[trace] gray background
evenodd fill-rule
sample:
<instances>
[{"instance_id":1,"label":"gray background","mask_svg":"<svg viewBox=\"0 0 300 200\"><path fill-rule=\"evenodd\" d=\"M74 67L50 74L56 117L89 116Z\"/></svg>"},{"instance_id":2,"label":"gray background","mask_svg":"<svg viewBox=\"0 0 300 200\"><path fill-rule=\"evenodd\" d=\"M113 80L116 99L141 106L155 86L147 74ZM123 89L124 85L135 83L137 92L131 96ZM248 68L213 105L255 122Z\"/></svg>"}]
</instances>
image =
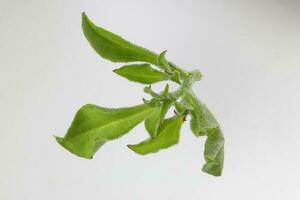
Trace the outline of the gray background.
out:
<instances>
[{"instance_id":1,"label":"gray background","mask_svg":"<svg viewBox=\"0 0 300 200\"><path fill-rule=\"evenodd\" d=\"M6 200L71 199L127 199L131 200L166 199L246 199L300 199L300 171L300 130L299 126L300 112L300 36L300 1L289 0L231 1L162 0L158 1L130 0L67 1L57 0L46 1L36 0L0 0L0 135L0 199ZM122 65L114 64L98 57L88 44L82 33L80 23L81 11L85 11L95 23L121 35L127 39L157 52L168 49L168 58L188 69L199 69L205 76L194 88L196 93L216 115L223 128L226 139L225 166L223 176L216 178L202 173L204 138L196 138L191 134L188 124L183 127L180 144L172 148L145 157L137 155L127 149L126 144L133 144L147 138L143 125L139 125L129 134L118 140L106 144L91 161L75 157L57 145L52 135L64 135L77 109L87 102L109 107L118 107L139 104L144 96L141 85L129 82L110 71ZM154 88L161 89L161 84Z\"/></svg>"}]
</instances>

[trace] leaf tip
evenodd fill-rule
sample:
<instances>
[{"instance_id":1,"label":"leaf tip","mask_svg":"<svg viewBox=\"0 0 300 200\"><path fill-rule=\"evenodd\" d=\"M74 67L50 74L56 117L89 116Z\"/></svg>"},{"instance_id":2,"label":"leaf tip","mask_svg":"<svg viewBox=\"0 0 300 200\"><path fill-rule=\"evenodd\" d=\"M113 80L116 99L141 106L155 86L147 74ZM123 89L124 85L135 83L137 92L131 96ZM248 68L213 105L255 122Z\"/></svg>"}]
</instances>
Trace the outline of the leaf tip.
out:
<instances>
[{"instance_id":1,"label":"leaf tip","mask_svg":"<svg viewBox=\"0 0 300 200\"><path fill-rule=\"evenodd\" d=\"M111 71L115 72L113 73L119 74L118 71L120 70L116 69L115 69Z\"/></svg>"},{"instance_id":2,"label":"leaf tip","mask_svg":"<svg viewBox=\"0 0 300 200\"><path fill-rule=\"evenodd\" d=\"M126 145L129 149L135 152L134 147L134 145L127 144L129 145Z\"/></svg>"},{"instance_id":3,"label":"leaf tip","mask_svg":"<svg viewBox=\"0 0 300 200\"><path fill-rule=\"evenodd\" d=\"M58 143L61 144L63 139L64 138L60 137L53 135L53 136Z\"/></svg>"},{"instance_id":4,"label":"leaf tip","mask_svg":"<svg viewBox=\"0 0 300 200\"><path fill-rule=\"evenodd\" d=\"M84 11L81 13L82 21L87 21L88 19L88 18L85 12Z\"/></svg>"},{"instance_id":5,"label":"leaf tip","mask_svg":"<svg viewBox=\"0 0 300 200\"><path fill-rule=\"evenodd\" d=\"M147 154L138 150L137 145L132 145L128 144L127 147L134 152L140 155L144 155Z\"/></svg>"}]
</instances>

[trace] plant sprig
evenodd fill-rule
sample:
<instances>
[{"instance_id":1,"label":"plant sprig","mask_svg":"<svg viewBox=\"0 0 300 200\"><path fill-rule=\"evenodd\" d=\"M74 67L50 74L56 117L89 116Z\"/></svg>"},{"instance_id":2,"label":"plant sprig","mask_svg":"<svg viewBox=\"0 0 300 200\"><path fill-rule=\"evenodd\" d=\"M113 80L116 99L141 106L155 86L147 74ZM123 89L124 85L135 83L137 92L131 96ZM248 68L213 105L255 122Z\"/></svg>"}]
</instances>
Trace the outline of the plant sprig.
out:
<instances>
[{"instance_id":1,"label":"plant sprig","mask_svg":"<svg viewBox=\"0 0 300 200\"><path fill-rule=\"evenodd\" d=\"M84 34L86 38L97 53L102 57L113 62L131 63L114 70L115 73L131 81L149 85L144 88L144 92L150 95L151 99L143 99L143 104L131 107L114 109L102 107L90 104L85 105L79 109L69 129L64 137L56 137L57 142L70 152L76 155L84 158L91 159L98 149L108 141L113 140L122 136L127 133L144 120L145 128L149 135L149 138L137 144L126 146L136 153L143 155L157 152L163 149L173 146L179 142L180 134L180 130L188 115L191 117L190 122L190 126L191 130L196 137L203 136L207 137L205 144L204 157L206 162L201 170L207 173L219 177L222 173L224 157L224 138L220 126L212 114L208 109L195 95L192 90L193 84L201 79L202 75L199 70L187 71L167 60L165 51L158 54L129 42L121 37L93 24L88 18L84 12L82 15L82 26ZM172 81L178 84L180 88L171 92L167 83L164 90L160 92L156 92L152 90L151 85L161 81ZM166 119L166 114L174 106L174 116Z\"/></svg>"}]
</instances>

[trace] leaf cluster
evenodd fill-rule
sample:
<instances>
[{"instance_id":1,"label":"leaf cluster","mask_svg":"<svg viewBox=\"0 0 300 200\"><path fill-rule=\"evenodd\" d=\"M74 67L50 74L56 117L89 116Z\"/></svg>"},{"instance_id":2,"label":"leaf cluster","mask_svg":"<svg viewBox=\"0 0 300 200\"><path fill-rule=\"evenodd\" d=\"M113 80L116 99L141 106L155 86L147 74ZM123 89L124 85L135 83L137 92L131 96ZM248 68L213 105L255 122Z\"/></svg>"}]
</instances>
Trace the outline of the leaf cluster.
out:
<instances>
[{"instance_id":1,"label":"leaf cluster","mask_svg":"<svg viewBox=\"0 0 300 200\"><path fill-rule=\"evenodd\" d=\"M145 84L144 92L150 96L150 99L144 99L142 104L135 106L115 109L102 107L90 104L85 105L78 110L70 127L64 137L56 137L57 142L70 152L76 155L84 158L91 159L100 147L107 142L118 138L127 133L140 123L144 122L145 128L148 133L149 137L143 141L137 144L128 145L128 148L138 154L143 155L156 152L170 147L178 143L180 138L180 130L187 117L190 116L190 127L193 134L197 137L206 136L204 152L204 157L206 162L203 166L202 170L207 173L219 177L222 173L224 157L224 138L219 125L215 118L203 102L198 99L192 91L192 87L195 82L200 80L202 76L198 69L190 72L179 67L166 59L166 50L158 54L130 42L117 35L97 26L83 13L82 16L82 27L84 35L93 48L101 57L113 62L122 63L127 64L113 70L114 73L130 81ZM152 90L151 85L163 81L172 81L178 84L180 88L171 92L167 83L164 90L160 92L156 92ZM170 109L174 109L174 115L168 118L166 115Z\"/></svg>"}]
</instances>

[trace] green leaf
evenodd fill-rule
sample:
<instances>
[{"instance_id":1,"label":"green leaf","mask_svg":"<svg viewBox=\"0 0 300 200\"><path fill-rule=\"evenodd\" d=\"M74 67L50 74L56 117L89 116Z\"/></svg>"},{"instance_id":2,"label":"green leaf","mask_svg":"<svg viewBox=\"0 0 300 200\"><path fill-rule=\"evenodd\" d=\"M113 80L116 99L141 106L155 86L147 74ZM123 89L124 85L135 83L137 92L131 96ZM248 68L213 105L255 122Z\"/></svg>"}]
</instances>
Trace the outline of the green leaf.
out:
<instances>
[{"instance_id":1,"label":"green leaf","mask_svg":"<svg viewBox=\"0 0 300 200\"><path fill-rule=\"evenodd\" d=\"M154 98L159 99L160 98L160 94L157 93L152 90L151 85L144 87L144 92L150 95Z\"/></svg>"},{"instance_id":2,"label":"green leaf","mask_svg":"<svg viewBox=\"0 0 300 200\"><path fill-rule=\"evenodd\" d=\"M143 100L144 104L148 105L150 107L157 107L161 105L159 104L161 104L159 99L153 98L150 100L144 99L143 97Z\"/></svg>"},{"instance_id":3,"label":"green leaf","mask_svg":"<svg viewBox=\"0 0 300 200\"><path fill-rule=\"evenodd\" d=\"M162 72L155 70L148 64L133 64L129 65L126 65L120 68L113 70L115 73L131 81L137 82L145 84L150 84L165 80L169 79L168 78L168 75Z\"/></svg>"},{"instance_id":4,"label":"green leaf","mask_svg":"<svg viewBox=\"0 0 300 200\"><path fill-rule=\"evenodd\" d=\"M94 49L100 56L113 62L133 62L137 61L148 62L157 65L157 57L158 55L146 49L133 44L119 36L93 24L88 18L85 13L82 13L82 27L84 34L86 38Z\"/></svg>"},{"instance_id":5,"label":"green leaf","mask_svg":"<svg viewBox=\"0 0 300 200\"><path fill-rule=\"evenodd\" d=\"M144 120L151 112L152 108L144 104L133 107L125 108L114 109L99 107L95 105L88 104L80 108L80 109L76 114L74 119L64 138L57 137L57 142L69 151L75 155L89 159L91 159L96 151L107 141L115 139L120 137L128 132L138 124Z\"/></svg>"},{"instance_id":6,"label":"green leaf","mask_svg":"<svg viewBox=\"0 0 300 200\"><path fill-rule=\"evenodd\" d=\"M181 84L181 81L180 74L176 69L171 76L170 79L179 84Z\"/></svg>"},{"instance_id":7,"label":"green leaf","mask_svg":"<svg viewBox=\"0 0 300 200\"><path fill-rule=\"evenodd\" d=\"M145 128L151 137L154 138L156 135L159 124L159 121L161 113L161 107L155 107L152 112L148 118L147 117L144 123L145 127Z\"/></svg>"},{"instance_id":8,"label":"green leaf","mask_svg":"<svg viewBox=\"0 0 300 200\"><path fill-rule=\"evenodd\" d=\"M203 103L199 100L197 98L191 91L185 91L183 95L182 100L184 105L190 108L190 116L191 114L190 126L192 131L197 137L199 136L206 135L207 129L211 128L215 128L219 126L217 121L216 120L213 115Z\"/></svg>"},{"instance_id":9,"label":"green leaf","mask_svg":"<svg viewBox=\"0 0 300 200\"><path fill-rule=\"evenodd\" d=\"M145 121L145 127L151 137L154 138L157 134L157 132L166 114L170 107L171 107L172 103L171 101L164 101L161 105L161 106L154 108L151 114Z\"/></svg>"},{"instance_id":10,"label":"green leaf","mask_svg":"<svg viewBox=\"0 0 300 200\"><path fill-rule=\"evenodd\" d=\"M184 107L184 105L176 101L175 100L174 104L176 111L177 112L182 115L183 113L184 115L187 109Z\"/></svg>"},{"instance_id":11,"label":"green leaf","mask_svg":"<svg viewBox=\"0 0 300 200\"><path fill-rule=\"evenodd\" d=\"M207 138L205 144L204 156L206 161L206 162L203 166L202 170L207 173L216 176L221 176L223 168L224 158L224 138L221 130L218 126L218 128L208 129L207 132Z\"/></svg>"},{"instance_id":12,"label":"green leaf","mask_svg":"<svg viewBox=\"0 0 300 200\"><path fill-rule=\"evenodd\" d=\"M168 97L169 93L169 86L167 83L162 93L162 97Z\"/></svg>"},{"instance_id":13,"label":"green leaf","mask_svg":"<svg viewBox=\"0 0 300 200\"><path fill-rule=\"evenodd\" d=\"M127 145L130 149L139 154L144 155L150 153L154 153L162 149L164 149L174 145L178 143L179 139L179 135L181 126L183 121L181 117L180 116L177 116L170 118L163 121L162 126L159 128L157 136L154 138L150 138L138 144L134 145Z\"/></svg>"},{"instance_id":14,"label":"green leaf","mask_svg":"<svg viewBox=\"0 0 300 200\"><path fill-rule=\"evenodd\" d=\"M196 136L207 135L207 140L206 138L205 146L204 155L206 162L203 167L202 170L207 173L216 176L220 176L222 173L224 158L224 138L221 130L218 123L212 114L204 104L199 100L196 97L191 91L186 91L183 96L183 103L190 107L190 111L191 117L190 125L193 132Z\"/></svg>"},{"instance_id":15,"label":"green leaf","mask_svg":"<svg viewBox=\"0 0 300 200\"><path fill-rule=\"evenodd\" d=\"M170 68L169 63L165 57L165 55L167 51L166 50L161 53L159 55L157 61L158 59L158 65L163 68L166 72L170 73L172 72Z\"/></svg>"}]
</instances>

